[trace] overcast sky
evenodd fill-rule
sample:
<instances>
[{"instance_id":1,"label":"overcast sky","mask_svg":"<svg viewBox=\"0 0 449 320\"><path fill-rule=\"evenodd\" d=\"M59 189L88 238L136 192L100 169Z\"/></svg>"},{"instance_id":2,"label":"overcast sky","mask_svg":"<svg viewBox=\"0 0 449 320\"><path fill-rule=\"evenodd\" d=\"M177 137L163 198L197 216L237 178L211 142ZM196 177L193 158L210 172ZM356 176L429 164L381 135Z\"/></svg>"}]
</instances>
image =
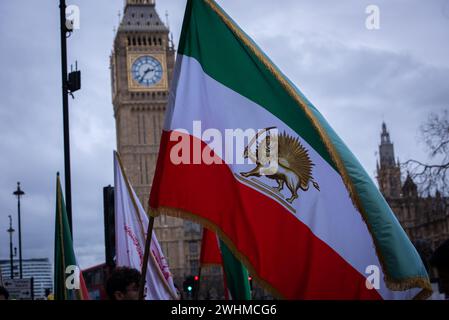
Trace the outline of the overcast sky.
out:
<instances>
[{"instance_id":1,"label":"overcast sky","mask_svg":"<svg viewBox=\"0 0 449 320\"><path fill-rule=\"evenodd\" d=\"M323 114L373 177L382 120L388 124L397 156L403 161L410 158L426 159L424 147L418 140L418 128L430 112L440 112L449 105L449 0L342 0L338 1L326 0L220 0L220 4L260 46ZM9 258L8 215L12 214L17 231L17 203L12 193L19 180L26 193L22 203L23 258L53 258L56 171L64 172L63 153L58 0L26 1L0 0L0 258ZM83 268L104 262L104 245L102 187L113 183L113 151L116 144L110 85L109 58L113 40L113 28L118 25L118 14L123 8L123 0L74 0L67 3L79 5L81 12L81 29L76 31L69 40L69 63L76 60L83 73L82 89L70 103L74 237L79 262ZM156 6L161 17L165 22L165 12L169 11L169 23L177 44L186 0L158 0ZM380 30L367 30L365 8L372 3L380 7ZM15 246L19 246L15 232Z\"/></svg>"}]
</instances>

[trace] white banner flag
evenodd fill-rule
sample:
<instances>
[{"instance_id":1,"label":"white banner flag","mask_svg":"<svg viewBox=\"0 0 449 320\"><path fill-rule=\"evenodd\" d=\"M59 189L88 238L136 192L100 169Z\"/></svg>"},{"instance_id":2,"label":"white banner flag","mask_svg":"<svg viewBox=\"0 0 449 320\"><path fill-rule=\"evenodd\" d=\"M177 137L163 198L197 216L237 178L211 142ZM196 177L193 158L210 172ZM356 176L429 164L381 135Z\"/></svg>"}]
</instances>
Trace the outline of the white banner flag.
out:
<instances>
[{"instance_id":1,"label":"white banner flag","mask_svg":"<svg viewBox=\"0 0 449 320\"><path fill-rule=\"evenodd\" d=\"M116 243L116 262L117 266L127 266L141 271L144 255L146 235L149 219L124 172L117 154L114 155L114 168L115 186L114 190L115 202L115 221ZM152 235L151 248L148 263L148 268L146 276L145 300L160 300L179 299L167 261L163 254L154 231Z\"/></svg>"}]
</instances>

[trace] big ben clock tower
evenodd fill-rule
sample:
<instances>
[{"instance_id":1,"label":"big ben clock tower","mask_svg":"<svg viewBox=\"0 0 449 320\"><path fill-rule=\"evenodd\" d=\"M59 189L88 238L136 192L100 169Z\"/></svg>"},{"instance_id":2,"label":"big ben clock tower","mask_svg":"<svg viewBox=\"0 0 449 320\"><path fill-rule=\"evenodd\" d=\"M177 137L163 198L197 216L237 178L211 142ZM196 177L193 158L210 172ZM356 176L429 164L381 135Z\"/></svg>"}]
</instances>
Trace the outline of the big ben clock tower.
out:
<instances>
[{"instance_id":1,"label":"big ben clock tower","mask_svg":"<svg viewBox=\"0 0 449 320\"><path fill-rule=\"evenodd\" d=\"M165 112L169 94L169 87L172 80L175 57L175 51L173 45L169 39L169 29L161 20L156 10L155 0L126 0L124 14L114 41L114 48L110 58L112 89L112 99L116 123L117 147L127 174L143 206L146 210L157 159ZM156 219L154 229L165 255L166 255L176 282L180 283L186 275L192 272L198 262L199 247L196 251L195 246L199 246L199 232L190 233L186 232L186 222L175 218L162 216ZM185 238L190 234L190 239Z\"/></svg>"}]
</instances>

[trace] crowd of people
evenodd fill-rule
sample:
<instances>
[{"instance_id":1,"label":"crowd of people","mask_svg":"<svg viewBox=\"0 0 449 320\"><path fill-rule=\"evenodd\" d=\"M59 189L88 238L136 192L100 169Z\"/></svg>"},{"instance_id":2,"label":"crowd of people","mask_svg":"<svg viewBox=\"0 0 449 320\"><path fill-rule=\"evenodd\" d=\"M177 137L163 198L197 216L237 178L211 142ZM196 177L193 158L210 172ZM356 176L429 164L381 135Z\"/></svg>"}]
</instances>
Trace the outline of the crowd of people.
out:
<instances>
[{"instance_id":1,"label":"crowd of people","mask_svg":"<svg viewBox=\"0 0 449 320\"><path fill-rule=\"evenodd\" d=\"M139 296L139 286L141 278L141 273L137 270L132 268L124 267L117 267L112 273L108 279L106 285L106 291L108 296L110 300L138 300ZM8 290L4 287L0 285L0 300L9 300L9 294Z\"/></svg>"}]
</instances>

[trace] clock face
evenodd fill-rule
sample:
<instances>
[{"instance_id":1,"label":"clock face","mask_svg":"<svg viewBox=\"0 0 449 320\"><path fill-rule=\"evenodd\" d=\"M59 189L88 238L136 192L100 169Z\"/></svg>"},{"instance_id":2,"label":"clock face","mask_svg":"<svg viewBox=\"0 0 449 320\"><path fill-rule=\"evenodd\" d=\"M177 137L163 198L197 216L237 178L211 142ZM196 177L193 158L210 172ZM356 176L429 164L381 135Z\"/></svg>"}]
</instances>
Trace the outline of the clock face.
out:
<instances>
[{"instance_id":1,"label":"clock face","mask_svg":"<svg viewBox=\"0 0 449 320\"><path fill-rule=\"evenodd\" d=\"M155 58L151 56L141 56L133 63L131 72L134 80L141 85L146 87L150 87L156 84L161 81L163 71L161 63Z\"/></svg>"}]
</instances>

